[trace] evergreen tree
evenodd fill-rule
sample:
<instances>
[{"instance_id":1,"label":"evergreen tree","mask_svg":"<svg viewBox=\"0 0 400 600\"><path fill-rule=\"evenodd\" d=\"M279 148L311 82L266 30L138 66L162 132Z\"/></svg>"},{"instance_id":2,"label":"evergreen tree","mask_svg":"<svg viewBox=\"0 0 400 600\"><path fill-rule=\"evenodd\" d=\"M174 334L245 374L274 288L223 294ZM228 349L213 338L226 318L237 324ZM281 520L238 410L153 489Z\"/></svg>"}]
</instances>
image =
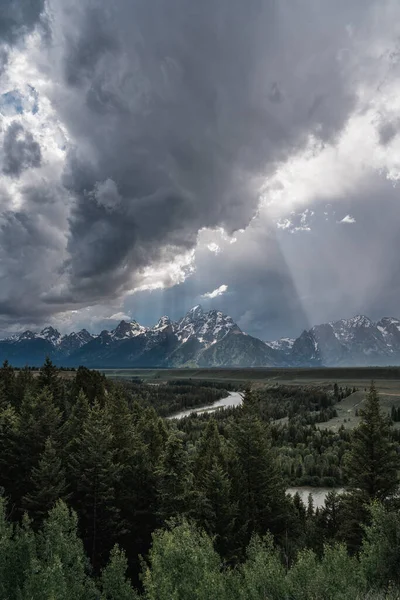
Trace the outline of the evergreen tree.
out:
<instances>
[{"instance_id":1,"label":"evergreen tree","mask_svg":"<svg viewBox=\"0 0 400 600\"><path fill-rule=\"evenodd\" d=\"M154 469L158 464L164 450L168 435L163 419L159 418L153 408L147 408L140 411L140 417L136 424L136 430L142 441L147 447L148 458Z\"/></svg>"},{"instance_id":2,"label":"evergreen tree","mask_svg":"<svg viewBox=\"0 0 400 600\"><path fill-rule=\"evenodd\" d=\"M77 370L72 386L72 397L76 398L81 390L88 399L90 404L91 404L97 399L101 406L103 406L105 401L106 395L107 380L104 374L94 370L90 370L86 367L80 366Z\"/></svg>"},{"instance_id":3,"label":"evergreen tree","mask_svg":"<svg viewBox=\"0 0 400 600\"><path fill-rule=\"evenodd\" d=\"M85 423L89 413L89 403L87 398L82 389L78 394L72 406L69 416L60 428L60 445L65 464L67 462L69 455L75 452L78 442L83 430L84 423Z\"/></svg>"},{"instance_id":4,"label":"evergreen tree","mask_svg":"<svg viewBox=\"0 0 400 600\"><path fill-rule=\"evenodd\" d=\"M47 388L51 393L53 397L53 400L57 406L61 411L65 410L65 393L63 382L59 375L59 370L52 362L49 357L46 357L45 361L40 370L37 380L40 389Z\"/></svg>"},{"instance_id":5,"label":"evergreen tree","mask_svg":"<svg viewBox=\"0 0 400 600\"><path fill-rule=\"evenodd\" d=\"M53 507L58 499L67 500L71 494L68 494L65 473L60 459L50 437L46 441L44 450L42 454L37 467L33 467L31 475L31 490L22 500L22 505L30 514L36 526L40 525L44 518Z\"/></svg>"},{"instance_id":6,"label":"evergreen tree","mask_svg":"<svg viewBox=\"0 0 400 600\"><path fill-rule=\"evenodd\" d=\"M12 404L10 405L15 405L15 372L13 368L6 359L0 369L0 386L2 391L2 395L6 402Z\"/></svg>"},{"instance_id":7,"label":"evergreen tree","mask_svg":"<svg viewBox=\"0 0 400 600\"><path fill-rule=\"evenodd\" d=\"M108 393L105 405L113 437L114 460L120 465L120 472L118 481L116 485L116 504L119 510L119 521L121 529L118 540L127 553L131 565L139 567L138 555L147 554L151 540L151 535L159 523L157 512L156 478L155 469L150 458L151 452L134 425L134 420L125 397L120 388Z\"/></svg>"},{"instance_id":8,"label":"evergreen tree","mask_svg":"<svg viewBox=\"0 0 400 600\"><path fill-rule=\"evenodd\" d=\"M195 461L194 470L197 478L200 479L210 471L215 461L216 461L222 466L226 467L227 462L226 451L223 438L219 433L217 424L215 419L210 418L199 441Z\"/></svg>"},{"instance_id":9,"label":"evergreen tree","mask_svg":"<svg viewBox=\"0 0 400 600\"><path fill-rule=\"evenodd\" d=\"M19 370L15 379L15 399L14 403L15 407L19 410L25 395L31 391L35 388L35 381L31 370L27 367L23 367L25 368Z\"/></svg>"},{"instance_id":10,"label":"evergreen tree","mask_svg":"<svg viewBox=\"0 0 400 600\"><path fill-rule=\"evenodd\" d=\"M117 519L118 511L116 504L115 492L119 474L119 467L114 461L113 438L109 421L106 414L96 400L90 410L81 435L77 441L76 448L69 461L69 472L76 485L72 489L72 497L71 502L79 513L80 525L85 546L95 568L104 565L106 556L119 532Z\"/></svg>"},{"instance_id":11,"label":"evergreen tree","mask_svg":"<svg viewBox=\"0 0 400 600\"><path fill-rule=\"evenodd\" d=\"M17 494L17 482L14 478L21 476L16 472L15 465L17 460L16 455L17 448L15 444L18 428L18 415L13 407L8 406L0 410L0 497L4 493L5 496L10 496L15 498Z\"/></svg>"},{"instance_id":12,"label":"evergreen tree","mask_svg":"<svg viewBox=\"0 0 400 600\"><path fill-rule=\"evenodd\" d=\"M182 435L172 431L167 441L165 450L162 456L160 465L157 470L158 484L158 493L160 516L165 521L173 517L186 515L190 508L190 498L191 488L190 473L187 453L183 445Z\"/></svg>"},{"instance_id":13,"label":"evergreen tree","mask_svg":"<svg viewBox=\"0 0 400 600\"><path fill-rule=\"evenodd\" d=\"M373 588L382 589L386 588L391 583L400 586L400 516L398 511L391 511L387 510L380 503L374 502L370 507L372 521L370 525L365 528L365 537L363 541L361 554L360 558L362 567L368 581Z\"/></svg>"},{"instance_id":14,"label":"evergreen tree","mask_svg":"<svg viewBox=\"0 0 400 600\"><path fill-rule=\"evenodd\" d=\"M236 476L235 491L239 500L239 508L240 516L247 528L247 542L253 532L263 535L269 530L277 534L283 530L283 523L287 510L287 502L284 490L284 483L274 458L271 448L269 432L266 426L252 410L246 409L234 425L232 432L239 469Z\"/></svg>"},{"instance_id":15,"label":"evergreen tree","mask_svg":"<svg viewBox=\"0 0 400 600\"><path fill-rule=\"evenodd\" d=\"M15 577L19 577L21 575L12 573L15 562L13 565L13 549L12 551L13 526L6 520L6 500L0 496L0 598L4 599L13 597L12 587L16 585Z\"/></svg>"},{"instance_id":16,"label":"evergreen tree","mask_svg":"<svg viewBox=\"0 0 400 600\"><path fill-rule=\"evenodd\" d=\"M228 475L216 458L213 463L210 469L203 477L201 490L204 495L199 519L200 523L205 530L214 540L215 547L219 554L225 558L232 558L235 553L237 540L236 539L236 521L238 513L238 504L233 500L232 495L231 482Z\"/></svg>"},{"instance_id":17,"label":"evergreen tree","mask_svg":"<svg viewBox=\"0 0 400 600\"><path fill-rule=\"evenodd\" d=\"M398 488L399 478L398 472L400 465L400 461L397 444L392 443L390 422L380 411L378 394L373 382L366 400L365 407L361 412L361 421L358 427L353 431L350 449L345 461L345 469L350 485L354 489L362 491L368 500L384 500L395 493Z\"/></svg>"},{"instance_id":18,"label":"evergreen tree","mask_svg":"<svg viewBox=\"0 0 400 600\"><path fill-rule=\"evenodd\" d=\"M39 459L45 447L46 439L57 440L58 432L61 416L59 409L55 406L51 392L47 387L40 392L35 394L29 393L24 398L22 403L15 435L12 441L13 445L14 462L12 466L12 475L15 480L15 495L12 500L20 508L22 496L30 492L30 476L32 469L38 465Z\"/></svg>"}]
</instances>

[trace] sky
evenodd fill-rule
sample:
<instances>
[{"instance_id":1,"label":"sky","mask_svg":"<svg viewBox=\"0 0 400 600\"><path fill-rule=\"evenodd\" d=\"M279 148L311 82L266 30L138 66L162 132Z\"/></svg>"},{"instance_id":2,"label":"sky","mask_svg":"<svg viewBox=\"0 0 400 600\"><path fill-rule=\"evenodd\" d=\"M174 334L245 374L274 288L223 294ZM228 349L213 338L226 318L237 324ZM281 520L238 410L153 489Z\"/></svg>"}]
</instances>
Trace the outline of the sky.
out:
<instances>
[{"instance_id":1,"label":"sky","mask_svg":"<svg viewBox=\"0 0 400 600\"><path fill-rule=\"evenodd\" d=\"M124 317L152 326L164 313L176 320L195 304L230 314L244 331L266 340L296 335L315 324L365 313L373 319L400 315L400 214L398 181L400 177L400 3L396 0L157 0L2 0L0 7L0 332L9 332L51 324L64 333L85 327L94 332L113 327Z\"/></svg>"}]
</instances>

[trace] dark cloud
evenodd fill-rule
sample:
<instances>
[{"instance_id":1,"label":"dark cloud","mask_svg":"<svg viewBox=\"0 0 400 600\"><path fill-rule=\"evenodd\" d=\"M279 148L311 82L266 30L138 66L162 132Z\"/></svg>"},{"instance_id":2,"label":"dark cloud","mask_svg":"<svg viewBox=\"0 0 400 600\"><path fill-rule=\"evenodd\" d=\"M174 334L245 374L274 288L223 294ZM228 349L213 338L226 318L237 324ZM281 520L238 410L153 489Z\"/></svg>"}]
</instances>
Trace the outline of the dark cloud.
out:
<instances>
[{"instance_id":1,"label":"dark cloud","mask_svg":"<svg viewBox=\"0 0 400 600\"><path fill-rule=\"evenodd\" d=\"M41 166L41 149L39 144L30 132L25 130L20 123L14 122L8 127L5 133L3 141L3 159L2 170L4 174L15 177L19 176L25 169L37 167Z\"/></svg>"},{"instance_id":2,"label":"dark cloud","mask_svg":"<svg viewBox=\"0 0 400 600\"><path fill-rule=\"evenodd\" d=\"M400 127L400 122L398 121L396 122L390 121L382 123L382 124L379 128L379 138L381 144L386 145L390 143L396 136L399 131Z\"/></svg>"},{"instance_id":3,"label":"dark cloud","mask_svg":"<svg viewBox=\"0 0 400 600\"><path fill-rule=\"evenodd\" d=\"M44 0L3 0L0 4L0 40L9 44L14 43L20 36L29 31L35 26L38 21L40 16L44 9Z\"/></svg>"},{"instance_id":4,"label":"dark cloud","mask_svg":"<svg viewBox=\"0 0 400 600\"><path fill-rule=\"evenodd\" d=\"M302 150L313 137L318 152L338 139L358 105L361 80L369 81L369 56L363 48L377 17L378 0L309 0L303 3L268 0L202 0L115 0L70 0L49 0L48 31L40 49L36 48L39 72L38 93L47 94L55 117L41 128L40 140L60 125L67 139L56 149L67 148L63 174L47 166L48 147L38 145L39 136L25 124L13 123L4 131L2 171L14 179L8 181L17 198L3 197L0 221L0 314L40 320L60 311L112 302L142 282L145 268L172 263L177 256L196 247L199 229L221 227L229 232L248 227L239 240L217 255L204 248L196 250L195 273L181 284L164 291L140 292L126 299L126 307L134 317L152 322L165 311L176 319L205 294L225 283L229 290L218 298L200 300L206 307L217 307L231 314L245 330L265 338L294 334L322 318L352 313L357 307L374 308L372 274L384 285L392 268L383 259L391 253L389 242L399 246L390 222L381 250L371 224L387 202L387 214L395 216L393 191L379 182L375 198L364 188L356 198L313 198L315 215L304 217L305 207L291 218L289 229L277 229L276 222L261 216L250 223L258 209L261 184L288 158ZM10 10L7 22L0 20L0 36L9 45L34 27L43 12L42 2L32 2L6 3ZM382 145L390 145L397 136L397 116L390 114L378 132ZM316 208L327 201L344 206L343 215L326 222ZM363 276L356 295L352 289L357 273L357 262L350 258L359 246ZM29 116L31 124L50 108L39 98L37 111ZM357 223L341 227L335 222L347 214L355 215ZM43 177L42 181L25 185L24 179ZM357 207L365 206L365 226ZM363 226L372 240L360 236ZM367 258L375 247L375 260ZM27 169L41 166L39 173Z\"/></svg>"},{"instance_id":5,"label":"dark cloud","mask_svg":"<svg viewBox=\"0 0 400 600\"><path fill-rule=\"evenodd\" d=\"M194 4L185 0L171 0L166 8L164 0L140 1L119 0L113 4L97 2L95 11L82 2L74 20L72 11L64 25L66 44L63 49L64 85L71 85L72 93L54 98L75 144L66 168L64 183L76 199L70 222L70 259L66 267L70 277L68 287L81 302L121 293L144 267L194 246L199 228L220 225L230 231L246 226L257 208L260 177L265 177L277 162L303 143L311 132L327 141L342 127L353 105L346 66L337 61L338 50L349 43L345 25L355 16L362 19L363 13L341 1L333 12L328 2L323 3L324 10L280 3L270 0L224 0L218 3L208 0ZM119 201L112 210L96 201L96 190L111 180Z\"/></svg>"},{"instance_id":6,"label":"dark cloud","mask_svg":"<svg viewBox=\"0 0 400 600\"><path fill-rule=\"evenodd\" d=\"M8 60L9 48L22 40L25 35L31 31L40 21L44 16L45 0L1 0L0 5L0 76L2 75L6 67Z\"/></svg>"}]
</instances>

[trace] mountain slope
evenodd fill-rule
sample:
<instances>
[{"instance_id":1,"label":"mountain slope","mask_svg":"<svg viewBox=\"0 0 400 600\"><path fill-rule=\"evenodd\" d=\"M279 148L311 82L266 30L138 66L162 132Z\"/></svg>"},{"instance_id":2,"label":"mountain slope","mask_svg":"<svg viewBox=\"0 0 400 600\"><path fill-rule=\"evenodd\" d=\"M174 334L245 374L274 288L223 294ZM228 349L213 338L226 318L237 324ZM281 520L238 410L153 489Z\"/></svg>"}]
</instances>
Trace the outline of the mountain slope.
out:
<instances>
[{"instance_id":1,"label":"mountain slope","mask_svg":"<svg viewBox=\"0 0 400 600\"><path fill-rule=\"evenodd\" d=\"M259 339L237 331L230 331L217 343L211 345L200 353L197 363L202 367L247 367L278 366L280 356L278 352L272 349Z\"/></svg>"}]
</instances>

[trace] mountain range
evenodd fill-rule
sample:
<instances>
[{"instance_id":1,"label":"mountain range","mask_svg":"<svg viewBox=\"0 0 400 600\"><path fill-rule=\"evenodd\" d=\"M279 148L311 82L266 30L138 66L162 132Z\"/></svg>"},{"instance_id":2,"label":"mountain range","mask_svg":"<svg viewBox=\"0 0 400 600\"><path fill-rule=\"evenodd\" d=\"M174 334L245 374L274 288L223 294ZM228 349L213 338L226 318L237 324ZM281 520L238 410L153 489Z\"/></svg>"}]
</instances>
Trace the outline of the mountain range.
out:
<instances>
[{"instance_id":1,"label":"mountain range","mask_svg":"<svg viewBox=\"0 0 400 600\"><path fill-rule=\"evenodd\" d=\"M94 335L85 329L62 336L54 327L46 327L39 333L28 331L0 340L0 361L7 360L15 366L31 365L40 366L48 355L56 364L67 366L83 365L92 368L177 367L258 367L357 366L400 365L400 319L386 316L376 323L361 315L315 326L302 332L297 339L283 338L273 341L263 341L244 333L232 318L216 310L204 312L201 306L197 305L178 321L173 321L164 315L154 327L145 327L134 321L121 321L115 329Z\"/></svg>"}]
</instances>

